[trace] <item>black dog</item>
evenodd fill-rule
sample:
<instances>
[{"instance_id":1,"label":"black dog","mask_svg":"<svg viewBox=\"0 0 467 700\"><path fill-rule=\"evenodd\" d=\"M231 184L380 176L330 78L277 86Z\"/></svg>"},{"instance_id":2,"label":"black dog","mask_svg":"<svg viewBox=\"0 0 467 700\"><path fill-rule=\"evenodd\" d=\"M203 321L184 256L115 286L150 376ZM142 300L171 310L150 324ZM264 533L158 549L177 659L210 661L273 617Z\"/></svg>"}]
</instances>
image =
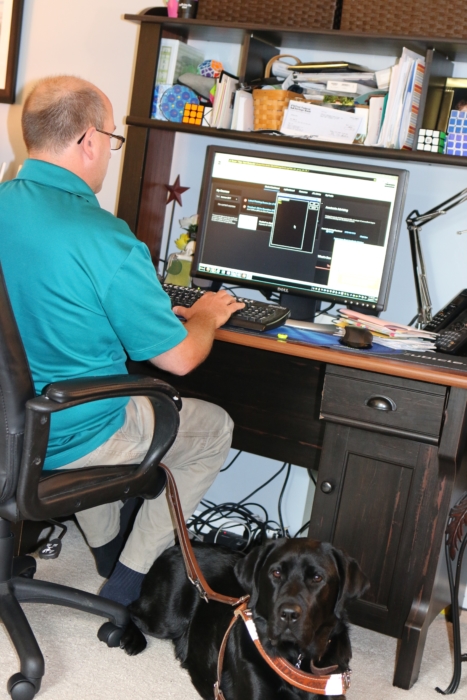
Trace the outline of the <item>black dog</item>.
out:
<instances>
[{"instance_id":1,"label":"black dog","mask_svg":"<svg viewBox=\"0 0 467 700\"><path fill-rule=\"evenodd\" d=\"M200 566L212 590L237 598L246 593L250 595L249 603L260 641L270 657L280 656L295 665L300 657L302 670L310 672L311 663L322 668L337 666L333 672L345 672L352 657L344 607L347 601L360 596L368 588L367 580L356 562L331 545L304 538L294 539L279 539L255 548L246 556L217 546L199 545L194 550ZM224 634L234 614L230 605L211 601L207 604L187 578L180 548L176 546L167 550L154 564L144 580L141 597L129 607L133 617L142 630L154 636L173 640L177 657L189 672L193 683L202 698L212 700L218 654ZM226 650L221 685L226 700L293 700L323 697L297 689L282 679L265 662L255 647L243 622L239 619L231 632Z\"/></svg>"}]
</instances>

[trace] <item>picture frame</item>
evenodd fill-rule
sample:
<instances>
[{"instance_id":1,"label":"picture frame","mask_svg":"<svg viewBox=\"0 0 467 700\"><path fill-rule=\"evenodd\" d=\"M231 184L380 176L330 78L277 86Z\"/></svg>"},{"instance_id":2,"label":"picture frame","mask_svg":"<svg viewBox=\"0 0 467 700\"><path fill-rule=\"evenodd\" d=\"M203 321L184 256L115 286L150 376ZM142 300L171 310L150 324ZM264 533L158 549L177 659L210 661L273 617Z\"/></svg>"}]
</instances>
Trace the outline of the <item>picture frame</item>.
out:
<instances>
[{"instance_id":1,"label":"picture frame","mask_svg":"<svg viewBox=\"0 0 467 700\"><path fill-rule=\"evenodd\" d=\"M24 0L0 0L0 103L14 103L15 98L21 28Z\"/></svg>"}]
</instances>

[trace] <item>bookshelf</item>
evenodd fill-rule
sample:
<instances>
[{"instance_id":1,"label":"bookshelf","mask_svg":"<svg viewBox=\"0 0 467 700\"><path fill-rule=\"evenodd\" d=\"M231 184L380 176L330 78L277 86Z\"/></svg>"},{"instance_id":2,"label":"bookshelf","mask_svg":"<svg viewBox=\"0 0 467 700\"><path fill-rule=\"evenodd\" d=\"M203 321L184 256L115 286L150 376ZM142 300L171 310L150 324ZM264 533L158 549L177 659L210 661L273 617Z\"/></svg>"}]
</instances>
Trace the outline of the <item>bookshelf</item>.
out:
<instances>
[{"instance_id":1,"label":"bookshelf","mask_svg":"<svg viewBox=\"0 0 467 700\"><path fill-rule=\"evenodd\" d=\"M467 40L450 40L441 38L371 35L337 30L319 31L297 28L265 27L261 25L163 17L150 14L151 9L137 15L125 14L124 19L140 23L140 31L129 114L126 118L128 130L117 215L125 220L138 237L148 245L155 265L158 261L166 206L167 192L164 185L169 182L173 148L176 132L235 140L258 145L264 144L360 157L467 167L467 158L427 152L377 148L317 141L251 132L243 132L160 121L150 118L160 42L162 37L190 40L213 41L219 43L238 44L240 48L239 76L246 79L263 74L265 66L270 57L281 52L281 47L323 50L331 51L334 47L341 52L399 56L404 46L424 54L426 59L426 73L417 128L420 128L429 90L441 89L445 78L452 76L454 61L467 61Z\"/></svg>"}]
</instances>

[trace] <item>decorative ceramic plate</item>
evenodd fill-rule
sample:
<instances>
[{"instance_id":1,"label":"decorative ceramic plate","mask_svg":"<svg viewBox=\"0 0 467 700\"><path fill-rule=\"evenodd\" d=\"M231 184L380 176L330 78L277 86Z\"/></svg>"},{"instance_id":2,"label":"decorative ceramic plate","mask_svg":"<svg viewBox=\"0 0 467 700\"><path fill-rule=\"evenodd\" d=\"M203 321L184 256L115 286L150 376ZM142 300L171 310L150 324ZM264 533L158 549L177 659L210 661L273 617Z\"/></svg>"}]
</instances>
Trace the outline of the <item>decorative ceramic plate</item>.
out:
<instances>
[{"instance_id":1,"label":"decorative ceramic plate","mask_svg":"<svg viewBox=\"0 0 467 700\"><path fill-rule=\"evenodd\" d=\"M199 104L199 100L194 91L187 87L180 85L174 85L166 90L161 97L160 106L161 111L165 118L172 122L182 122L185 104Z\"/></svg>"}]
</instances>

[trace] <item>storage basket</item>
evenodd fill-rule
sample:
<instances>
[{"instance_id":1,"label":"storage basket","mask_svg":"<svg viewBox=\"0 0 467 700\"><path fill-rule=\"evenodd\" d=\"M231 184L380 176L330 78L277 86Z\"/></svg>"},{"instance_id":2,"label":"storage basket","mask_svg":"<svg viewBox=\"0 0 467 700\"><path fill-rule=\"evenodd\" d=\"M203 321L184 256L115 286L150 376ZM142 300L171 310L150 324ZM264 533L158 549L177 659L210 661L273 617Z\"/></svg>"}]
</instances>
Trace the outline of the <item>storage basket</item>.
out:
<instances>
[{"instance_id":1,"label":"storage basket","mask_svg":"<svg viewBox=\"0 0 467 700\"><path fill-rule=\"evenodd\" d=\"M254 111L254 130L280 130L285 110L291 100L304 100L299 94L292 91L277 89L253 89ZM292 58L298 63L301 61L297 57L287 54L281 54L273 57L267 64L265 70L265 78L270 78L272 66L274 62L283 58Z\"/></svg>"},{"instance_id":2,"label":"storage basket","mask_svg":"<svg viewBox=\"0 0 467 700\"><path fill-rule=\"evenodd\" d=\"M448 37L467 38L467 9L465 0L451 0L442 6L435 0L373 0L343 0L342 15L340 29L344 31L391 35L407 35L423 37L443 38Z\"/></svg>"},{"instance_id":3,"label":"storage basket","mask_svg":"<svg viewBox=\"0 0 467 700\"><path fill-rule=\"evenodd\" d=\"M342 0L307 0L298 3L280 2L276 0L198 0L197 19L213 20L225 22L259 24L269 26L306 28L330 30L339 26L340 10Z\"/></svg>"}]
</instances>

